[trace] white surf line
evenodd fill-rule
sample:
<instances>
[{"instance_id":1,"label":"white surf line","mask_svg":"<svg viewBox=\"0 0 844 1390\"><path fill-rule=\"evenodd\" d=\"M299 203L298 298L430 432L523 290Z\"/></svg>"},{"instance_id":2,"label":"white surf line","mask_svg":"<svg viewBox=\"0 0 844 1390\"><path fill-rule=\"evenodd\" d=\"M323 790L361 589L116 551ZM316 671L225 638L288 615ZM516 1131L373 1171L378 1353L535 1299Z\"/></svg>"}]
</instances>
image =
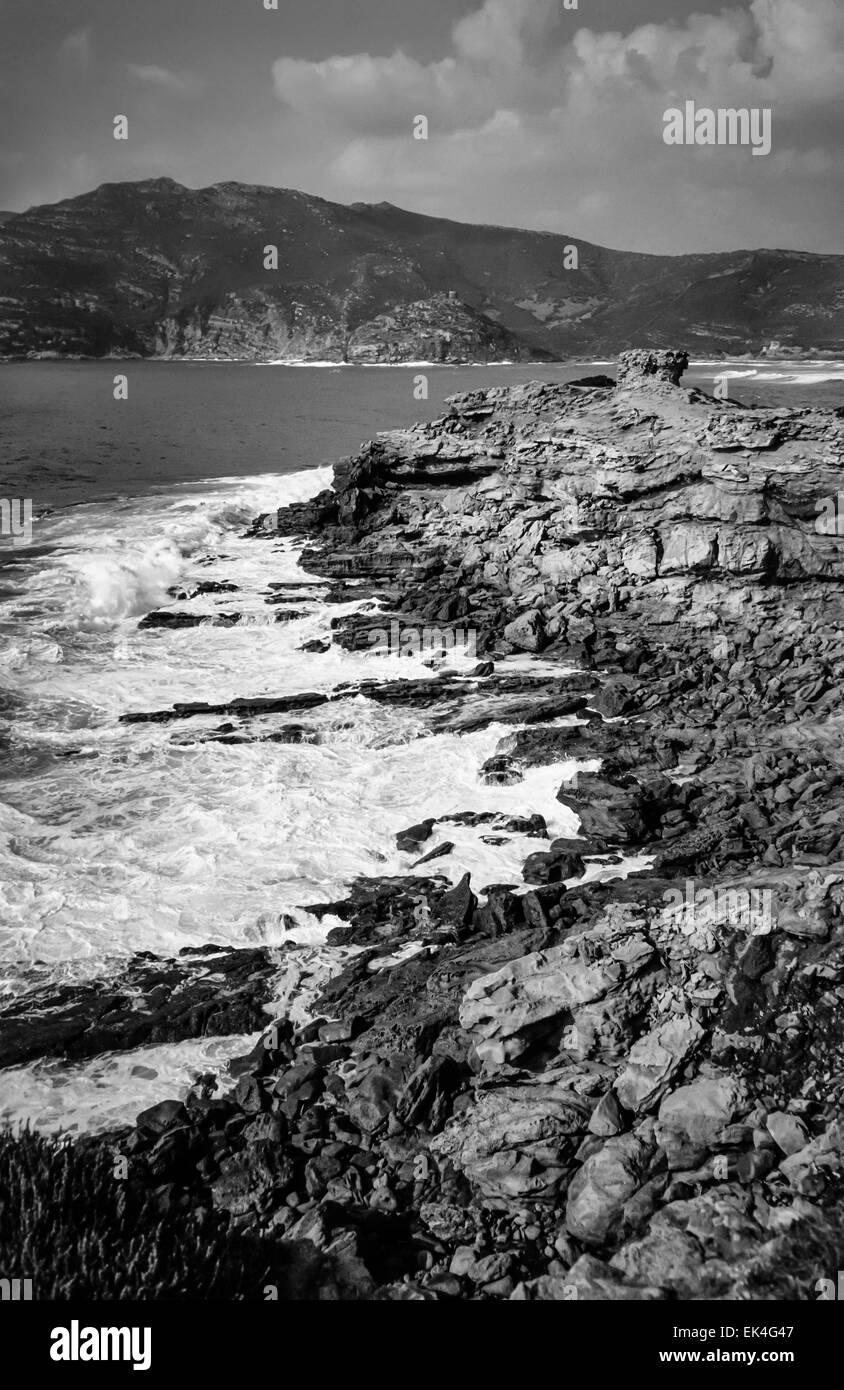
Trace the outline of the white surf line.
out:
<instances>
[{"instance_id":1,"label":"white surf line","mask_svg":"<svg viewBox=\"0 0 844 1390\"><path fill-rule=\"evenodd\" d=\"M330 724L348 700L353 728L330 727L328 748L253 749L234 760L227 749L190 762L177 806L161 799L180 766L168 753L169 733L160 726L106 727L73 730L96 751L127 749L120 768L120 811L112 831L104 832L108 801L99 810L39 827L31 815L18 814L13 832L19 846L36 833L39 882L50 876L48 930L42 943L56 968L94 974L98 938L106 949L152 950L166 958L185 944L283 945L268 1021L280 1011L306 1022L324 982L361 948L325 944L336 918L314 919L305 904L343 898L353 878L408 874L406 858L381 852L399 831L422 816L420 801L447 812L446 788L454 811L478 810L527 815L543 811L547 792L549 833L569 833L580 823L553 798L567 764L535 769L515 788L481 785L478 769L513 725L492 725L476 734L425 735L420 712L382 705L346 691L304 718ZM128 667L135 673L106 718L150 691L191 701L204 674L231 682L232 698L242 694L243 654L251 648L252 687L256 695L318 689L363 679L433 678L437 673L420 660L347 652L333 645L330 658L294 653L304 631L330 632L330 619L373 601L364 599L316 612L290 624L258 627L242 637L238 628L138 634ZM75 1064L47 1059L3 1074L14 1079L11 1096L39 1127L79 1124L100 1130L133 1120L137 1110L173 1094L183 1094L199 1072L220 1070L229 1057L249 1050L259 1035L189 1042L114 1054ZM192 554L178 557L179 580L229 576L247 597L265 593L269 556L277 582L330 583L300 568L301 547L286 538L268 553L264 542L240 538L187 516ZM148 526L136 515L137 551L106 554L106 565L91 576L107 583L92 615L110 634L136 622L151 594L138 591L131 569L135 553L149 575ZM488 865L490 882L506 878L500 846L484 845L482 827L467 836L459 857L476 855L477 888ZM518 657L495 663L498 671L564 676L563 669L539 659ZM549 843L508 833L515 883L527 854ZM412 941L372 962L374 969L390 968L422 946ZM73 675L53 665L52 673L68 676L68 699L92 698L89 685L73 690ZM199 596L221 609L240 602L237 594ZM226 546L211 565L199 564L201 546ZM21 882L16 907L30 911L29 889ZM266 877L266 865L280 862L289 878ZM72 800L100 804L76 782ZM272 651L272 661L255 660L254 641L260 630L263 656ZM128 857L126 806L136 808ZM225 866L226 893L214 877L216 861ZM81 946L95 954L85 960L64 954ZM457 827L445 825L434 832L454 840ZM289 816L279 819L280 796L289 798ZM233 880L232 827L235 833L238 871ZM180 851L182 831L190 835L190 855ZM272 911L257 909L262 897L272 894ZM418 874L441 873L443 863L436 861ZM101 779L94 768L90 790L96 793ZM220 929L211 925L214 907L221 913ZM112 683L115 668L107 666L103 685ZM311 496L317 479L311 472L306 481ZM596 876L618 866L592 866ZM124 925L132 938L115 940ZM146 905L154 913L144 927Z\"/></svg>"},{"instance_id":2,"label":"white surf line","mask_svg":"<svg viewBox=\"0 0 844 1390\"><path fill-rule=\"evenodd\" d=\"M47 1134L100 1134L134 1124L139 1112L166 1099L183 1099L199 1076L212 1072L224 1080L216 1095L233 1085L224 1072L229 1059L249 1051L259 1041L260 1033L246 1036L229 1036L157 1045L124 1052L111 1052L76 1062L46 1057L25 1065L0 1071L2 1094L0 1122L15 1126L29 1122L36 1129Z\"/></svg>"}]
</instances>

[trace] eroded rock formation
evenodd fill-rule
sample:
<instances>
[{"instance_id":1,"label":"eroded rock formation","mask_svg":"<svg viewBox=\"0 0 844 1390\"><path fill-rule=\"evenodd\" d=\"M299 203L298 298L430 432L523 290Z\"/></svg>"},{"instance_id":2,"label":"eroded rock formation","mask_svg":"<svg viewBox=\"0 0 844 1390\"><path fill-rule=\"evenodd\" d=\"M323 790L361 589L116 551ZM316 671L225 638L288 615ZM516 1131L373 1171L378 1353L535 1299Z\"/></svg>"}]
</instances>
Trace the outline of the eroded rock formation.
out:
<instances>
[{"instance_id":1,"label":"eroded rock formation","mask_svg":"<svg viewBox=\"0 0 844 1390\"><path fill-rule=\"evenodd\" d=\"M283 1022L234 1070L224 1102L195 1094L155 1138L133 1136L136 1164L156 1154L152 1182L160 1183L172 1127L206 1155L199 1170L172 1178L189 1201L230 1212L240 1226L349 1256L362 1297L542 1299L801 1298L841 1266L844 1050L844 746L839 706L844 659L844 539L815 525L824 503L844 489L844 411L748 410L681 387L685 354L644 351L622 356L618 383L495 389L453 399L443 419L383 437L337 468L334 491L258 524L256 534L310 535L307 567L339 585L357 577L379 597L379 612L337 619L334 640L355 647L375 620L476 630L480 662L470 679L405 683L432 730L511 722L484 776L517 782L528 768L569 759L601 766L560 784L559 799L580 817L579 837L549 842L541 816L517 822L470 812L449 818L504 837L520 827L537 840L521 884L450 883L437 874L437 857L452 853L451 825L426 804L397 840L409 868L427 853L426 875L358 882L341 902L311 910L341 917L329 940L356 949L320 995L317 1020L297 1033ZM615 866L633 854L646 864L626 878L584 879L585 865ZM539 653L548 666L513 675L500 660L513 652ZM247 737L254 708L236 700L224 710ZM208 707L184 706L143 716L186 721ZM399 682L360 693L402 699Z\"/></svg>"}]
</instances>

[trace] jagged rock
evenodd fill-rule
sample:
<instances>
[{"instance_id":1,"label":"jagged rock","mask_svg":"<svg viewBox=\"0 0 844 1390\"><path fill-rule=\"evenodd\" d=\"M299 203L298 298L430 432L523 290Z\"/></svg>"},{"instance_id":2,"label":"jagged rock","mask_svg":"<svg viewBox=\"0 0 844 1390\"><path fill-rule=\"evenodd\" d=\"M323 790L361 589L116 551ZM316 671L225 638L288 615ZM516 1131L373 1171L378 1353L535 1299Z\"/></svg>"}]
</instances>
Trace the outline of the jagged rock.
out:
<instances>
[{"instance_id":1,"label":"jagged rock","mask_svg":"<svg viewBox=\"0 0 844 1390\"><path fill-rule=\"evenodd\" d=\"M174 960L157 960L141 953L96 979L39 984L0 1005L0 1066L19 1065L40 1057L88 1058L103 1053L198 1038L253 1033L267 1026L266 1006L271 1002L279 964L272 951L261 949L226 950L212 947L185 950Z\"/></svg>"},{"instance_id":2,"label":"jagged rock","mask_svg":"<svg viewBox=\"0 0 844 1390\"><path fill-rule=\"evenodd\" d=\"M797 1154L805 1148L809 1140L806 1128L797 1116L781 1112L773 1112L767 1116L766 1124L767 1130L779 1148L787 1155Z\"/></svg>"},{"instance_id":3,"label":"jagged rock","mask_svg":"<svg viewBox=\"0 0 844 1390\"><path fill-rule=\"evenodd\" d=\"M175 1100L166 1100L140 1113L137 1117L136 1124L141 1131L156 1135L164 1133L177 1125L181 1125L188 1119L187 1112L182 1102Z\"/></svg>"},{"instance_id":4,"label":"jagged rock","mask_svg":"<svg viewBox=\"0 0 844 1390\"><path fill-rule=\"evenodd\" d=\"M280 1156L277 1149L264 1145L258 1145L224 1159L221 1165L220 1174L211 1185L212 1200L216 1208L227 1211L234 1216L241 1216L259 1206L263 1198L271 1192L280 1193L294 1184L294 1166L291 1160Z\"/></svg>"},{"instance_id":5,"label":"jagged rock","mask_svg":"<svg viewBox=\"0 0 844 1390\"><path fill-rule=\"evenodd\" d=\"M661 352L637 349L620 353L617 374L618 388L643 387L655 382L678 386L683 374L688 367L689 359L688 353L684 352L665 351Z\"/></svg>"},{"instance_id":6,"label":"jagged rock","mask_svg":"<svg viewBox=\"0 0 844 1390\"><path fill-rule=\"evenodd\" d=\"M528 1078L520 1085L507 1085L480 1090L472 1106L431 1143L433 1153L450 1158L489 1198L502 1201L553 1199L573 1167L575 1153L585 1133L591 1107L588 1101L556 1082L564 1082L569 1074L549 1072L541 1078Z\"/></svg>"},{"instance_id":7,"label":"jagged rock","mask_svg":"<svg viewBox=\"0 0 844 1390\"><path fill-rule=\"evenodd\" d=\"M375 1056L359 1059L354 1071L345 1078L349 1116L362 1131L368 1133L378 1129L396 1110L399 1097L403 1092L407 1081L406 1070L397 1059L387 1060Z\"/></svg>"},{"instance_id":8,"label":"jagged rock","mask_svg":"<svg viewBox=\"0 0 844 1390\"><path fill-rule=\"evenodd\" d=\"M545 639L543 618L540 612L534 610L524 614L505 626L503 634L505 639L518 649L530 652L537 652L542 649Z\"/></svg>"},{"instance_id":9,"label":"jagged rock","mask_svg":"<svg viewBox=\"0 0 844 1390\"><path fill-rule=\"evenodd\" d=\"M435 908L435 916L438 922L459 932L470 924L478 902L470 887L470 874L466 873L457 886L443 894Z\"/></svg>"},{"instance_id":10,"label":"jagged rock","mask_svg":"<svg viewBox=\"0 0 844 1390\"><path fill-rule=\"evenodd\" d=\"M420 1219L436 1239L459 1245L462 1243L468 1245L474 1257L474 1246L470 1244L476 1237L478 1228L476 1215L474 1209L439 1203L423 1203L420 1207Z\"/></svg>"},{"instance_id":11,"label":"jagged rock","mask_svg":"<svg viewBox=\"0 0 844 1390\"><path fill-rule=\"evenodd\" d=\"M737 1106L741 1088L736 1081L727 1077L715 1078L700 1078L689 1084L679 1088L663 1099L655 1132L657 1142L666 1154L670 1169L691 1169L703 1161L710 1149L718 1143L719 1138L732 1119Z\"/></svg>"},{"instance_id":12,"label":"jagged rock","mask_svg":"<svg viewBox=\"0 0 844 1390\"><path fill-rule=\"evenodd\" d=\"M630 1286L623 1284L615 1269L591 1255L582 1255L561 1282L563 1298L573 1301L659 1301L666 1296L660 1289L644 1286Z\"/></svg>"},{"instance_id":13,"label":"jagged rock","mask_svg":"<svg viewBox=\"0 0 844 1390\"><path fill-rule=\"evenodd\" d=\"M519 1283L510 1295L510 1301L574 1301L578 1295L566 1276L554 1276L544 1275L537 1278Z\"/></svg>"},{"instance_id":14,"label":"jagged rock","mask_svg":"<svg viewBox=\"0 0 844 1390\"><path fill-rule=\"evenodd\" d=\"M569 1185L566 1209L566 1228L572 1236L588 1245L600 1246L604 1244L613 1228L619 1220L625 1204L641 1184L651 1149L632 1133L607 1140L598 1152L588 1159L577 1172Z\"/></svg>"},{"instance_id":15,"label":"jagged rock","mask_svg":"<svg viewBox=\"0 0 844 1390\"><path fill-rule=\"evenodd\" d=\"M162 610L148 614L138 624L138 630L159 629L187 629L201 626L228 627L237 625L241 620L241 614L211 614L205 615Z\"/></svg>"},{"instance_id":16,"label":"jagged rock","mask_svg":"<svg viewBox=\"0 0 844 1390\"><path fill-rule=\"evenodd\" d=\"M622 781L614 782L596 774L582 773L577 776L576 791L570 791L565 783L557 796L557 800L577 814L580 820L582 833L588 838L615 844L638 844L646 838L648 823L648 807L646 795L635 778L627 777Z\"/></svg>"},{"instance_id":17,"label":"jagged rock","mask_svg":"<svg viewBox=\"0 0 844 1390\"><path fill-rule=\"evenodd\" d=\"M536 852L526 860L522 870L525 883L538 884L554 882L562 882L568 879L580 877L585 871L585 862L579 854L556 849L552 846L551 852Z\"/></svg>"},{"instance_id":18,"label":"jagged rock","mask_svg":"<svg viewBox=\"0 0 844 1390\"><path fill-rule=\"evenodd\" d=\"M815 1196L821 1194L829 1182L840 1182L841 1174L844 1169L844 1127L837 1119L826 1131L797 1151L788 1155L780 1164L779 1169L794 1190L806 1196Z\"/></svg>"},{"instance_id":19,"label":"jagged rock","mask_svg":"<svg viewBox=\"0 0 844 1390\"><path fill-rule=\"evenodd\" d=\"M692 1236L676 1230L662 1230L646 1235L643 1239L627 1244L612 1257L609 1266L631 1284L655 1287L678 1296L694 1297L701 1285L702 1252L699 1244Z\"/></svg>"},{"instance_id":20,"label":"jagged rock","mask_svg":"<svg viewBox=\"0 0 844 1390\"><path fill-rule=\"evenodd\" d=\"M238 585L224 581L193 581L187 584L173 587L168 590L169 596L179 601L188 601L197 596L211 594L238 592Z\"/></svg>"},{"instance_id":21,"label":"jagged rock","mask_svg":"<svg viewBox=\"0 0 844 1390\"><path fill-rule=\"evenodd\" d=\"M246 1230L305 1240L322 1258L357 1261L346 1286L321 1264L308 1285L330 1297L530 1300L812 1297L812 1280L827 1276L844 1218L839 1097L844 1066L844 783L840 753L840 672L844 667L844 547L831 505L844 488L842 412L747 409L680 386L684 355L647 349L624 360L618 389L530 384L455 397L441 419L382 437L336 467L334 491L256 524L254 537L311 536L302 561L339 609L331 637L341 648L362 651L376 611L404 626L472 624L484 659L473 674L359 683L328 692L181 705L129 719L186 722L222 712L232 722L207 734L216 742L290 737L290 712L360 700L411 712L420 730L457 737L508 725L487 751L481 780L520 788L506 797L520 812L450 812L446 786L396 842L414 860L463 840L442 827L457 823L490 847L517 834L536 837L522 883L485 883L479 895L438 875L358 879L339 902L308 905L345 959L321 990L312 1023L236 1060L217 1100L213 1077L199 1078L172 1126L132 1130L126 1149L163 1204L214 1202ZM533 769L560 766L559 839L532 808ZM542 637L542 662L501 659L527 649L505 635L517 614ZM126 1026L136 1011L149 1038L149 1010L128 990L114 1017ZM36 991L0 1011L15 1032Z\"/></svg>"},{"instance_id":22,"label":"jagged rock","mask_svg":"<svg viewBox=\"0 0 844 1390\"><path fill-rule=\"evenodd\" d=\"M419 846L429 838L436 822L431 818L417 825L412 826L396 835L397 848L402 851L413 853L417 851Z\"/></svg>"},{"instance_id":23,"label":"jagged rock","mask_svg":"<svg viewBox=\"0 0 844 1390\"><path fill-rule=\"evenodd\" d=\"M588 1126L590 1133L602 1137L612 1137L621 1132L625 1126L624 1114L614 1093L610 1091L605 1094L592 1113Z\"/></svg>"},{"instance_id":24,"label":"jagged rock","mask_svg":"<svg viewBox=\"0 0 844 1390\"><path fill-rule=\"evenodd\" d=\"M460 1069L449 1056L430 1057L418 1067L409 1078L396 1103L396 1115L408 1126L424 1124L433 1133L441 1130L450 1112L452 1098L460 1083L461 1077Z\"/></svg>"},{"instance_id":25,"label":"jagged rock","mask_svg":"<svg viewBox=\"0 0 844 1390\"><path fill-rule=\"evenodd\" d=\"M604 1028L611 1035L614 1015L623 1020L642 1008L652 986L648 973L655 961L654 947L640 934L615 934L606 926L567 941L561 946L517 960L492 975L479 978L469 988L460 1009L460 1025L477 1036L476 1050L490 1066L520 1057L537 1034L537 1025L572 1017L574 1030L591 1039ZM585 1013L584 1006L607 1000L604 1008Z\"/></svg>"},{"instance_id":26,"label":"jagged rock","mask_svg":"<svg viewBox=\"0 0 844 1390\"><path fill-rule=\"evenodd\" d=\"M616 1082L616 1094L625 1109L635 1112L650 1109L664 1092L666 1087L681 1068L704 1036L704 1029L692 1017L674 1017L637 1041L630 1050L628 1064Z\"/></svg>"}]
</instances>

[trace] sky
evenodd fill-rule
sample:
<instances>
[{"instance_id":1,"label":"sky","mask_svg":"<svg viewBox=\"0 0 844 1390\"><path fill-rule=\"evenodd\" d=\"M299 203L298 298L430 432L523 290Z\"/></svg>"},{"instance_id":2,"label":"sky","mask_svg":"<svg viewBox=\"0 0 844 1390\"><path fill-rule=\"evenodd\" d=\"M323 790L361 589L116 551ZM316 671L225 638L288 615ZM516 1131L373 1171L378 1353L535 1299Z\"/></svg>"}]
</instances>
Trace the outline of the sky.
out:
<instances>
[{"instance_id":1,"label":"sky","mask_svg":"<svg viewBox=\"0 0 844 1390\"><path fill-rule=\"evenodd\" d=\"M431 215L556 232L620 249L666 253L772 247L844 253L844 0L576 0L487 0L279 0L275 11L263 0L0 0L0 209L16 210L85 193L101 183L168 176L192 188L229 180L296 188L342 203L386 201ZM772 152L759 158L747 147L665 145L665 111L690 101L698 108L770 108ZM128 141L113 139L115 115L128 117ZM412 138L417 115L428 121L428 140Z\"/></svg>"}]
</instances>

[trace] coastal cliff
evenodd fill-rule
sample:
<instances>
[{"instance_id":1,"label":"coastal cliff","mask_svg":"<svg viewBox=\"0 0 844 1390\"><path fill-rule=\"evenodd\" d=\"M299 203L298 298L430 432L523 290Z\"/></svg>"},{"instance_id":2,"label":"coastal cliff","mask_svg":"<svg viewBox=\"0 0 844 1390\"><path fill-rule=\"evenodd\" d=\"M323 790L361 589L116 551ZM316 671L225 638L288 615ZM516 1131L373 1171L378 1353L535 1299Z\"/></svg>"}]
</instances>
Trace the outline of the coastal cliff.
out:
<instances>
[{"instance_id":1,"label":"coastal cliff","mask_svg":"<svg viewBox=\"0 0 844 1390\"><path fill-rule=\"evenodd\" d=\"M374 681L342 692L179 706L125 716L188 726L201 715L225 716L221 739L307 738L307 711L331 697L410 705L429 731L505 727L480 782L518 787L533 768L578 767L560 780L556 799L578 819L578 833L552 840L541 814L448 813L420 803L417 824L396 829L403 874L355 882L343 900L307 909L342 920L327 939L343 953L302 1028L280 1017L249 1056L235 1060L216 1099L210 1085L146 1112L124 1144L137 1182L170 1208L206 1208L258 1242L286 1273L283 1297L384 1299L618 1300L806 1298L839 1268L844 1250L844 822L844 747L839 702L844 659L844 528L837 511L844 487L844 411L749 409L682 387L687 354L644 349L621 354L617 378L478 391L452 399L441 419L382 436L336 467L333 489L254 523L256 546L281 535L304 541L303 566L328 584L328 600L360 600L333 624L333 641L352 649L371 647L373 632L434 633L431 680ZM460 871L456 829L480 827L492 847L524 834L533 842L519 880L476 882ZM236 1017L249 1019L266 999L271 961L252 951L238 963ZM470 639L478 663L456 671L437 655ZM197 1010L167 1008L168 1038L196 1027ZM212 1009L213 972L200 972L203 1017ZM131 1010L145 1036L158 1025L136 998ZM16 1059L29 1056L25 1019L15 1033ZM266 733L268 715L297 718Z\"/></svg>"}]
</instances>

